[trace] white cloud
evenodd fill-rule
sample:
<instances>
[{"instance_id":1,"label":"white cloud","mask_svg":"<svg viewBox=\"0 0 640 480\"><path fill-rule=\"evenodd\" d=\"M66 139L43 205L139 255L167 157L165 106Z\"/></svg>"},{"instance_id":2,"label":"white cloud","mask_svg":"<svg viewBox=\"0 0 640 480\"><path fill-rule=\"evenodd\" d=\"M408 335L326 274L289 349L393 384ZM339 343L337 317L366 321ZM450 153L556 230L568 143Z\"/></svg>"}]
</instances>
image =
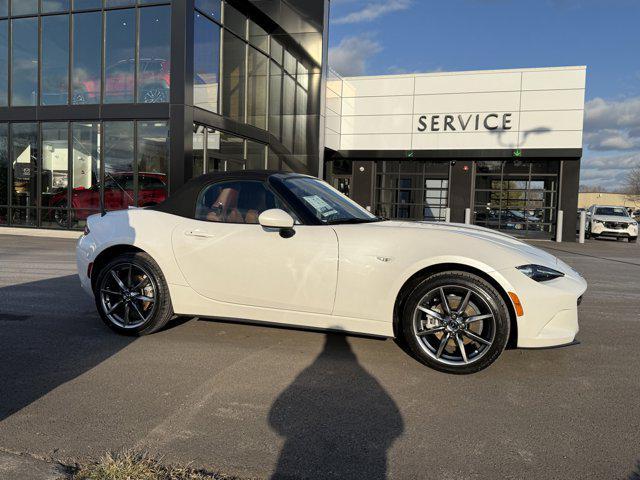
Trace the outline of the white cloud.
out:
<instances>
[{"instance_id":1,"label":"white cloud","mask_svg":"<svg viewBox=\"0 0 640 480\"><path fill-rule=\"evenodd\" d=\"M369 22L374 20L389 13L408 9L412 5L412 0L388 0L383 2L369 2L360 9L358 10L337 18L332 22L335 24L348 24L364 22Z\"/></svg>"},{"instance_id":2,"label":"white cloud","mask_svg":"<svg viewBox=\"0 0 640 480\"><path fill-rule=\"evenodd\" d=\"M586 185L597 185L616 190L624 187L629 174L631 170L640 166L640 152L633 152L624 154L592 157L584 158L581 165L580 183Z\"/></svg>"},{"instance_id":3,"label":"white cloud","mask_svg":"<svg viewBox=\"0 0 640 480\"><path fill-rule=\"evenodd\" d=\"M329 66L338 73L345 76L361 75L366 72L367 60L382 50L380 43L372 39L370 34L364 34L362 35L343 38L337 46L329 49Z\"/></svg>"},{"instance_id":4,"label":"white cloud","mask_svg":"<svg viewBox=\"0 0 640 480\"><path fill-rule=\"evenodd\" d=\"M640 149L640 97L632 97L621 100L607 100L600 98L596 98L587 102L585 106L585 144L591 150L601 151L614 150L633 150Z\"/></svg>"}]
</instances>

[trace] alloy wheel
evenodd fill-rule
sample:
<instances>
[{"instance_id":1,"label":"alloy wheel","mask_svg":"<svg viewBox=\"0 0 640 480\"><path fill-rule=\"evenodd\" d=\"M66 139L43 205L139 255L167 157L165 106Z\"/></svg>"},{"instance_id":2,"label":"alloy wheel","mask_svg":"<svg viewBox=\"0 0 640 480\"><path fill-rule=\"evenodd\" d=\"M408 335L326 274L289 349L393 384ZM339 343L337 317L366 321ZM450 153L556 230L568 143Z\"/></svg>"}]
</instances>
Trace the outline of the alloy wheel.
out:
<instances>
[{"instance_id":1,"label":"alloy wheel","mask_svg":"<svg viewBox=\"0 0 640 480\"><path fill-rule=\"evenodd\" d=\"M157 307L157 286L152 276L141 266L131 263L122 263L114 266L103 276L99 291L100 299L104 314L110 322L119 327L127 329L135 329L147 323L153 316Z\"/></svg>"},{"instance_id":2,"label":"alloy wheel","mask_svg":"<svg viewBox=\"0 0 640 480\"><path fill-rule=\"evenodd\" d=\"M485 296L481 291L460 285L447 285L430 290L418 303L414 311L413 320L413 332L421 349L434 360L446 365L468 365L476 362L488 352L494 341L496 332L496 317Z\"/></svg>"}]
</instances>

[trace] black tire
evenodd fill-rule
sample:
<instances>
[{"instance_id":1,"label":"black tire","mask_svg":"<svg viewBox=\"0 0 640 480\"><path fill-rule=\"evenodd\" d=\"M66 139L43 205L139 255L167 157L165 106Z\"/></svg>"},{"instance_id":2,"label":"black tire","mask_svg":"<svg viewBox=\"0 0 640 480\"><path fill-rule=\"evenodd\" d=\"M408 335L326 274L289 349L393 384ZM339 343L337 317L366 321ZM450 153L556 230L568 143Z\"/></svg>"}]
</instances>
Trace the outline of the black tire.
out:
<instances>
[{"instance_id":1,"label":"black tire","mask_svg":"<svg viewBox=\"0 0 640 480\"><path fill-rule=\"evenodd\" d=\"M140 336L151 334L163 328L173 316L173 311L168 287L161 269L149 255L143 252L130 252L119 255L108 263L98 272L94 285L94 293L97 310L104 323L117 333L125 335ZM123 306L117 308L111 316L107 308L118 303L118 294L122 300L122 292L113 296L103 297L103 289L113 291L117 290L113 283L109 285L113 277L111 272L122 272L131 267L137 273L143 273L132 281L129 272L129 285L125 283L132 295L138 294L154 301L145 301L129 297L128 304L126 314ZM138 315L137 322L130 325L119 323L114 319L119 313L121 317L131 319L133 315ZM147 285L135 291L130 286L136 283L140 283L147 277ZM148 318L142 320L147 313ZM120 273L115 274L120 277ZM129 313L134 310L134 314Z\"/></svg>"},{"instance_id":2,"label":"black tire","mask_svg":"<svg viewBox=\"0 0 640 480\"><path fill-rule=\"evenodd\" d=\"M629 237L628 240L629 243L637 243L638 236L637 238L637 236L635 237Z\"/></svg>"},{"instance_id":3,"label":"black tire","mask_svg":"<svg viewBox=\"0 0 640 480\"><path fill-rule=\"evenodd\" d=\"M464 271L451 271L431 275L420 282L408 296L401 317L401 332L412 356L422 363L438 371L455 374L471 374L482 370L492 364L500 355L507 345L510 332L510 321L508 308L499 292L489 283L479 276ZM485 345L465 337L466 333L457 329L450 341L444 341L444 334L450 335L446 329L440 335L419 337L416 330L416 322L426 320L416 320L418 304L435 291L448 290L472 291L470 303L474 302L492 316L485 326L483 321L479 331L472 331L476 336L488 335L491 340L490 345ZM444 294L453 312L460 307L462 299L461 293L456 305L451 304L455 294ZM470 329L466 322L472 317L467 317L458 310L457 325L464 324L464 329ZM454 360L448 360L444 357L454 358L456 351L464 358L465 363L451 364ZM443 343L447 346L439 354L429 349L436 347L430 343ZM459 346L458 338L463 342L464 356ZM441 321L437 328L441 328L443 324Z\"/></svg>"}]
</instances>

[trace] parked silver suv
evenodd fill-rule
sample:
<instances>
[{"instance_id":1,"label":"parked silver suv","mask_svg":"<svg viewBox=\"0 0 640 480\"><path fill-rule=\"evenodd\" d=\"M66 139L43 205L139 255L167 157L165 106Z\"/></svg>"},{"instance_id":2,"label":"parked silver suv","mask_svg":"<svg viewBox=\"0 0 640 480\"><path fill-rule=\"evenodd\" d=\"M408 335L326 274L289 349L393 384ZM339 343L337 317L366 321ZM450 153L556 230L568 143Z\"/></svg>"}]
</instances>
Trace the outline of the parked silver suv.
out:
<instances>
[{"instance_id":1,"label":"parked silver suv","mask_svg":"<svg viewBox=\"0 0 640 480\"><path fill-rule=\"evenodd\" d=\"M636 243L638 236L638 222L631 217L625 207L617 206L592 205L587 212L587 217L586 234L587 238L594 237L614 237L620 240L625 238L632 243Z\"/></svg>"}]
</instances>

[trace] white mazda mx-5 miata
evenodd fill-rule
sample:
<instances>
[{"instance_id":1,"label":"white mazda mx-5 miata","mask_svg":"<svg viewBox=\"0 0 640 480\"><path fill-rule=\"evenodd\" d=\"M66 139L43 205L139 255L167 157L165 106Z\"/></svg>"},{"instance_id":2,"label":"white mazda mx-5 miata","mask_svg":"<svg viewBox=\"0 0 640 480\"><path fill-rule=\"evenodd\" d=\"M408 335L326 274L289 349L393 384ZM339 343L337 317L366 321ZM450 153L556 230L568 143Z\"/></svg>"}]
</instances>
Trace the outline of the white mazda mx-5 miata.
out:
<instances>
[{"instance_id":1,"label":"white mazda mx-5 miata","mask_svg":"<svg viewBox=\"0 0 640 480\"><path fill-rule=\"evenodd\" d=\"M245 171L209 174L193 179L159 206L90 216L77 248L77 264L82 287L94 297L100 315L106 324L120 334L148 335L160 329L175 315L246 320L316 329L341 331L398 338L418 360L435 369L451 373L474 373L493 363L508 344L525 349L573 344L578 330L578 305L587 285L584 279L564 262L543 251L511 237L483 228L461 224L390 221L378 218L319 179L299 174Z\"/></svg>"}]
</instances>

